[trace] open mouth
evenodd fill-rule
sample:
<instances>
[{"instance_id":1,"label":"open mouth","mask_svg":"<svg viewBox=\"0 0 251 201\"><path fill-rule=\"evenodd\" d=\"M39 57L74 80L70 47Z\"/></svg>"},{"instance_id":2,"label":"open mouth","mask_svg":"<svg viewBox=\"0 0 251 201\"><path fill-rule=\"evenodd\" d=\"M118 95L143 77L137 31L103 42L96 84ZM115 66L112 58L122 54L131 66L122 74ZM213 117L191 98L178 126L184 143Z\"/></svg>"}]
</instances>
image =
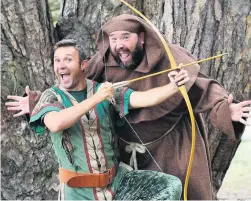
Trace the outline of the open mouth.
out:
<instances>
[{"instance_id":1,"label":"open mouth","mask_svg":"<svg viewBox=\"0 0 251 201\"><path fill-rule=\"evenodd\" d=\"M70 73L60 73L60 75L63 81L64 79L65 81L69 79Z\"/></svg>"},{"instance_id":2,"label":"open mouth","mask_svg":"<svg viewBox=\"0 0 251 201\"><path fill-rule=\"evenodd\" d=\"M131 54L129 53L131 52L120 51L119 54L120 59L123 61L124 61L128 60Z\"/></svg>"}]
</instances>

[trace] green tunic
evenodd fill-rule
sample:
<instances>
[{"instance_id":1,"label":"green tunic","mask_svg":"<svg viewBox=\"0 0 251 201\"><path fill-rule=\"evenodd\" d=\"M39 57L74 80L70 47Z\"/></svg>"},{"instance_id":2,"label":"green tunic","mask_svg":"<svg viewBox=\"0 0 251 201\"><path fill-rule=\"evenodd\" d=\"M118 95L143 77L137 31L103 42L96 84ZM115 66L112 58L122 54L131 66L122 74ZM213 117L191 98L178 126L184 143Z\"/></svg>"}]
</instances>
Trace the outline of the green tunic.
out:
<instances>
[{"instance_id":1,"label":"green tunic","mask_svg":"<svg viewBox=\"0 0 251 201\"><path fill-rule=\"evenodd\" d=\"M110 105L108 101L104 101L101 103L96 105L93 109L89 111L88 116L84 115L77 123L68 129L58 133L50 133L56 155L58 159L59 166L65 169L79 172L94 173L104 172L117 163L114 151L113 144L114 138L110 128L112 125L109 116L109 107ZM46 128L43 124L43 118L46 113L53 111L59 111L65 108L69 104L69 106L77 104L79 102L69 93L63 90L63 92L70 102L68 104L66 100L62 100L62 97L52 88L45 90L33 111L31 117L30 122L37 130L40 129L40 134L43 134ZM90 200L99 199L112 199L116 188L121 178L121 168L119 168L116 176L111 185L103 188L71 188L65 185L65 198L67 199L92 199ZM117 101L124 104L117 107L122 108L124 114L128 114L128 100L132 90L128 89L121 92L125 101ZM87 98L91 97L98 88L100 84L87 80ZM63 147L68 145L68 150Z\"/></svg>"}]
</instances>

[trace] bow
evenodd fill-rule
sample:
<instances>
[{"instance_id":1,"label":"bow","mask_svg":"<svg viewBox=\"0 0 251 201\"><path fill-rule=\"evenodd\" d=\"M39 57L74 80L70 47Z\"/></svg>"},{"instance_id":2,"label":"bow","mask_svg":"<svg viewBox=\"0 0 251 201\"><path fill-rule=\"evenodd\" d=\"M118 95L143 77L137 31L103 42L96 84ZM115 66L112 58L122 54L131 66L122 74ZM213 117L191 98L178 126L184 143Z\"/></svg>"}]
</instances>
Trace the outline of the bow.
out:
<instances>
[{"instance_id":1,"label":"bow","mask_svg":"<svg viewBox=\"0 0 251 201\"><path fill-rule=\"evenodd\" d=\"M192 132L192 143L191 147L189 163L188 166L186 176L184 188L184 200L187 200L187 195L188 183L191 172L192 164L194 158L195 146L196 132L195 125L195 121L194 114L192 108L191 103L186 90L184 86L180 86L179 89L184 98L185 101L188 108L190 118L191 122ZM171 52L164 38L157 28L151 23L151 21L146 18L142 13L132 6L123 0L119 0L123 3L128 7L135 12L145 20L153 29L158 36L162 43L164 47L170 62L171 68L172 69L177 69L177 65Z\"/></svg>"}]
</instances>

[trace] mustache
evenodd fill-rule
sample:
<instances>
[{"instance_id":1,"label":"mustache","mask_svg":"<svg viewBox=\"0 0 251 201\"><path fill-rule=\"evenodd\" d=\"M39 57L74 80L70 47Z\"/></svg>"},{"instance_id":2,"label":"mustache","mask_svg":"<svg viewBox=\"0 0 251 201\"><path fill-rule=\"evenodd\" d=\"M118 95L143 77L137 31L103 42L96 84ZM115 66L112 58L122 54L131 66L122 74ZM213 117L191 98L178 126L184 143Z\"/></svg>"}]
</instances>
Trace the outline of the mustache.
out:
<instances>
[{"instance_id":1,"label":"mustache","mask_svg":"<svg viewBox=\"0 0 251 201\"><path fill-rule=\"evenodd\" d=\"M122 47L118 49L115 49L114 53L113 51L114 56L116 56L120 55L120 51L124 51L127 52L132 53L129 49L125 47Z\"/></svg>"}]
</instances>

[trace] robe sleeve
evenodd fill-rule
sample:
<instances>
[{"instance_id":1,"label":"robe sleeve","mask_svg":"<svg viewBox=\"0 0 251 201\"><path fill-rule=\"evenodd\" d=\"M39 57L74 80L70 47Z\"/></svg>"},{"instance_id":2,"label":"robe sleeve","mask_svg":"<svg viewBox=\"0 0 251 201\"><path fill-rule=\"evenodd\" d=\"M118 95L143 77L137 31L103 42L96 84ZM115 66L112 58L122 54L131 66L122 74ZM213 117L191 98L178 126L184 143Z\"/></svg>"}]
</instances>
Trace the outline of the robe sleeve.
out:
<instances>
[{"instance_id":1,"label":"robe sleeve","mask_svg":"<svg viewBox=\"0 0 251 201\"><path fill-rule=\"evenodd\" d=\"M218 129L225 134L226 134L234 141L239 141L246 126L238 122L234 122L231 120L229 106L227 99L228 95L227 91L216 81L205 76L199 76L196 80L193 87L189 90L189 96L191 97L191 101L194 107L194 111L197 113L210 113L210 119L214 127Z\"/></svg>"},{"instance_id":2,"label":"robe sleeve","mask_svg":"<svg viewBox=\"0 0 251 201\"><path fill-rule=\"evenodd\" d=\"M105 81L105 76L104 78L105 73L104 70L105 72L104 62L103 64L102 58L99 52L98 52L88 61L86 70L85 71L85 75L87 79L98 81L96 82L101 83Z\"/></svg>"}]
</instances>

